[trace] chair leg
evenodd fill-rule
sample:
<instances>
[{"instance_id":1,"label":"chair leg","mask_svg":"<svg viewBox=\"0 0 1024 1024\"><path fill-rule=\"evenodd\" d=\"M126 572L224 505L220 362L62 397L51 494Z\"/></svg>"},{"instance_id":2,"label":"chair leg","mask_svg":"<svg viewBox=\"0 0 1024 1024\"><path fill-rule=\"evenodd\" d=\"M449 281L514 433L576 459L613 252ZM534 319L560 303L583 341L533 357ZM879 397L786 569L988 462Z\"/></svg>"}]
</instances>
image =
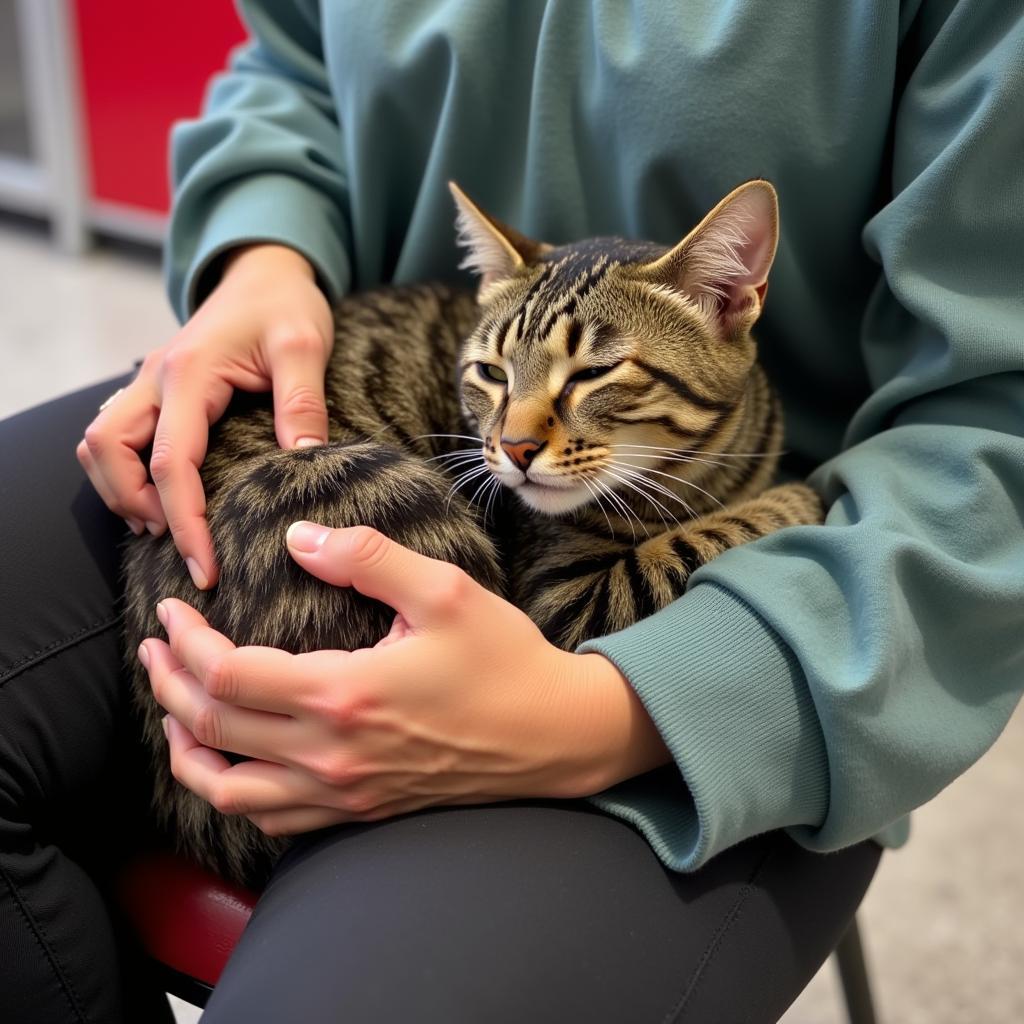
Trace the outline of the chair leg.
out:
<instances>
[{"instance_id":1,"label":"chair leg","mask_svg":"<svg viewBox=\"0 0 1024 1024\"><path fill-rule=\"evenodd\" d=\"M876 1024L877 1020L857 921L854 917L835 950L835 958L838 968L849 1020L851 1024Z\"/></svg>"}]
</instances>

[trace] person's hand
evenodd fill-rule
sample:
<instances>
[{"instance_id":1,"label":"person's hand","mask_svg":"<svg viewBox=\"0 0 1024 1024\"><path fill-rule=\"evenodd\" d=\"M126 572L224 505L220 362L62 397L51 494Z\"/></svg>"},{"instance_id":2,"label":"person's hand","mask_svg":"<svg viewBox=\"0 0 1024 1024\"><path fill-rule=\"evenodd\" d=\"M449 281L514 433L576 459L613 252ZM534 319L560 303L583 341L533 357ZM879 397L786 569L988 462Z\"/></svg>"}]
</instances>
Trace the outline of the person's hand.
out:
<instances>
[{"instance_id":1,"label":"person's hand","mask_svg":"<svg viewBox=\"0 0 1024 1024\"><path fill-rule=\"evenodd\" d=\"M236 647L188 605L168 598L157 608L170 642L148 637L138 650L158 701L166 710L172 772L178 780L225 813L244 814L270 835L293 834L343 822L375 820L437 804L463 804L532 797L568 798L588 795L669 761L669 754L635 694L613 664L598 654L575 655L553 647L521 611L482 587L456 567L413 553L366 527L336 530L305 523L293 525L287 538L292 556L307 571L337 586L351 586L394 607L398 613L388 636L371 649L291 655L271 648ZM231 765L219 750L255 759Z\"/></svg>"},{"instance_id":2,"label":"person's hand","mask_svg":"<svg viewBox=\"0 0 1024 1024\"><path fill-rule=\"evenodd\" d=\"M103 501L138 535L146 529L157 535L169 529L197 587L203 590L217 582L217 565L205 516L205 499L198 470L206 454L209 426L222 415L235 388L250 391L272 390L277 440L285 448L324 443L328 437L323 375L333 343L333 316L307 259L285 246L266 244L244 248L233 254L217 287L175 338L146 357L134 381L110 399L87 429L75 453ZM139 452L152 442L151 484Z\"/></svg>"}]
</instances>

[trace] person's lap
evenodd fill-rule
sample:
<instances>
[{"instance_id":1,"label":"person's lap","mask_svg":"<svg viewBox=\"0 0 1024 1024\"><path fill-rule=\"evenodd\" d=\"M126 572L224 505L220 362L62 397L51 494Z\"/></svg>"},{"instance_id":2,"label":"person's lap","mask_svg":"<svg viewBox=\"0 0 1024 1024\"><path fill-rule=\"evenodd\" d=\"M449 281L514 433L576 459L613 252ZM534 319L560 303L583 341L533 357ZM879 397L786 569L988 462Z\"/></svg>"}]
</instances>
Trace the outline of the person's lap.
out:
<instances>
[{"instance_id":1,"label":"person's lap","mask_svg":"<svg viewBox=\"0 0 1024 1024\"><path fill-rule=\"evenodd\" d=\"M827 857L806 852L781 834L765 836L728 851L692 876L664 870L644 840L629 826L580 804L529 803L430 811L384 823L330 831L301 841L279 866L206 1009L204 1024L293 1020L309 1022L562 1022L775 1021L808 981L840 936L874 873L880 851L870 843Z\"/></svg>"},{"instance_id":2,"label":"person's lap","mask_svg":"<svg viewBox=\"0 0 1024 1024\"><path fill-rule=\"evenodd\" d=\"M761 837L723 855L693 876L667 872L633 828L577 803L527 803L448 809L303 838L278 869L210 1003L207 1020L389 1021L394 1020L772 1020L790 1002L834 945L872 876L879 852L869 844L828 856L809 854L782 836ZM0 423L0 623L0 925L5 953L0 971L0 1003L6 1020L114 1020L145 1004L141 986L129 985L117 932L94 880L147 829L142 765L120 664L117 549L126 529L95 497L74 459L74 446L102 398L120 384L115 380ZM160 1019L154 1003L146 1020Z\"/></svg>"}]
</instances>

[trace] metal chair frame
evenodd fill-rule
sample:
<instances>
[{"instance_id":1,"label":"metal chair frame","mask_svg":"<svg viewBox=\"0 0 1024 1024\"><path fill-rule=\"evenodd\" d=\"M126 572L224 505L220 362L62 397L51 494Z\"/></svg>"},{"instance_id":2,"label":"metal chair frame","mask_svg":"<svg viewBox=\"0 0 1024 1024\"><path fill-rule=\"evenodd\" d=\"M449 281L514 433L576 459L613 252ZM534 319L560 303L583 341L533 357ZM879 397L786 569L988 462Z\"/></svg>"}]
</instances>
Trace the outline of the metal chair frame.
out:
<instances>
[{"instance_id":1,"label":"metal chair frame","mask_svg":"<svg viewBox=\"0 0 1024 1024\"><path fill-rule=\"evenodd\" d=\"M856 915L852 920L834 952L834 958L839 975L848 1017L850 1024L877 1024L877 1018Z\"/></svg>"}]
</instances>

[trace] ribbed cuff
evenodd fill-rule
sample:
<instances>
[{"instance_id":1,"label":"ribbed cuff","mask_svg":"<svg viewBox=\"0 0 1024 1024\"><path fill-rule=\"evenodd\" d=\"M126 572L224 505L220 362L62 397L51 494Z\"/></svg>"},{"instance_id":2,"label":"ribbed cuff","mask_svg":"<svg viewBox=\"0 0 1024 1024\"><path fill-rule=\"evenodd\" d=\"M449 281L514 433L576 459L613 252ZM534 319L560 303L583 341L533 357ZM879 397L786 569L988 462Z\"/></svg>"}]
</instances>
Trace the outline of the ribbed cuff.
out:
<instances>
[{"instance_id":1,"label":"ribbed cuff","mask_svg":"<svg viewBox=\"0 0 1024 1024\"><path fill-rule=\"evenodd\" d=\"M626 630L582 645L579 652L598 652L611 660L630 681L672 753L676 768L657 771L626 782L590 799L595 805L636 825L669 869L694 871L717 853L761 832L795 826L819 826L827 813L829 789L828 765L822 731L802 671L792 652L751 608L715 583L696 584L682 599Z\"/></svg>"},{"instance_id":2,"label":"ribbed cuff","mask_svg":"<svg viewBox=\"0 0 1024 1024\"><path fill-rule=\"evenodd\" d=\"M332 304L348 291L351 281L351 266L346 247L349 231L337 206L321 191L298 178L282 173L250 175L220 188L206 211L195 238L189 236L196 226L172 221L166 262L168 292L177 316L183 321L191 315L216 283L209 278L220 256L239 246L262 242L282 244L297 250L313 264L319 282Z\"/></svg>"}]
</instances>

